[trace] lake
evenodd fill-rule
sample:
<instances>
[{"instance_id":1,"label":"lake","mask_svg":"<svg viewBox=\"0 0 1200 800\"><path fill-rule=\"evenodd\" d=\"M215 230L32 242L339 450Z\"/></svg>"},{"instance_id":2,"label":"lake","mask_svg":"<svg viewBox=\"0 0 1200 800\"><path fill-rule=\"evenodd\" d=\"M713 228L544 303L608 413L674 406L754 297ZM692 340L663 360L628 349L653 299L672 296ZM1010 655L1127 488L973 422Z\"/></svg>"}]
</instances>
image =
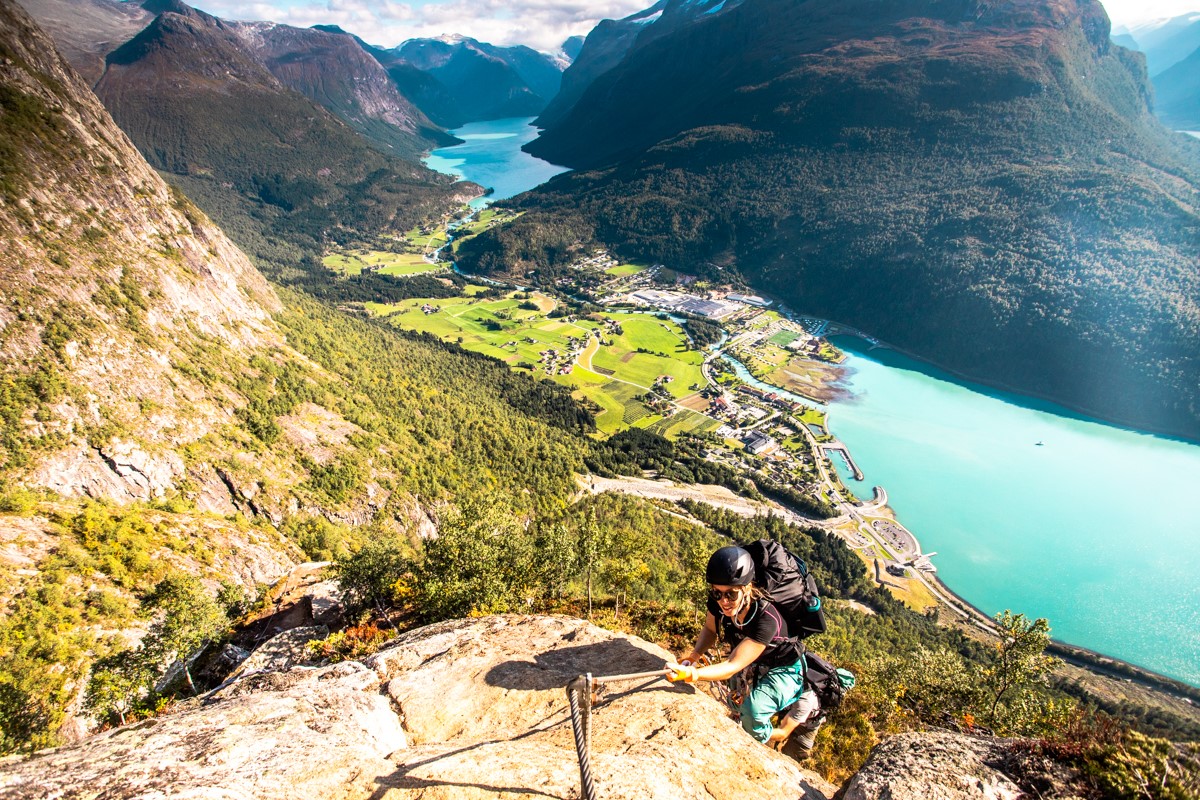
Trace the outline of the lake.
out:
<instances>
[{"instance_id":1,"label":"lake","mask_svg":"<svg viewBox=\"0 0 1200 800\"><path fill-rule=\"evenodd\" d=\"M1126 660L1200 686L1200 518L1190 503L1200 485L1200 445L1144 434L1086 419L1053 405L968 384L890 350L869 350L857 339L837 341L849 354L851 399L829 404L831 432L846 442L867 479L859 485L843 472L843 480L869 498L873 485L884 485L897 516L935 556L939 576L951 589L990 615L1005 609L1049 618L1056 638ZM524 118L472 124L452 132L467 143L434 151L426 164L495 189L481 204L522 192L566 170L519 151L537 133Z\"/></svg>"},{"instance_id":2,"label":"lake","mask_svg":"<svg viewBox=\"0 0 1200 800\"><path fill-rule=\"evenodd\" d=\"M490 195L472 200L471 207L480 208L495 200L508 198L534 187L567 170L566 167L551 164L521 151L521 146L537 137L538 130L531 126L532 118L510 118L469 124L449 132L464 140L463 144L435 150L425 159L425 164L431 169L470 180L494 191Z\"/></svg>"},{"instance_id":3,"label":"lake","mask_svg":"<svg viewBox=\"0 0 1200 800\"><path fill-rule=\"evenodd\" d=\"M848 352L849 385L854 397L828 405L830 430L848 445L866 480L855 483L835 458L844 482L868 499L875 483L884 486L897 517L918 537L925 551L937 551L938 575L952 590L990 615L1005 609L1050 619L1055 638L1129 661L1200 686L1200 520L1189 502L1200 485L1200 445L1107 425L1044 402L974 386L891 350L868 350L860 340L839 338L836 343Z\"/></svg>"}]
</instances>

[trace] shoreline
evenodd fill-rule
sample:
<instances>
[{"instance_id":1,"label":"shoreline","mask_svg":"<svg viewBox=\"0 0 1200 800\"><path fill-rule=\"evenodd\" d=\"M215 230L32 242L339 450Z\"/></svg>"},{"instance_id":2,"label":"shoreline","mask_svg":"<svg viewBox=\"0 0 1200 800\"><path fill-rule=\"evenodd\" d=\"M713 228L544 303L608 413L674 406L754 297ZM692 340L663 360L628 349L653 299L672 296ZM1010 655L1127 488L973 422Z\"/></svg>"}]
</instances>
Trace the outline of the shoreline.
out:
<instances>
[{"instance_id":1,"label":"shoreline","mask_svg":"<svg viewBox=\"0 0 1200 800\"><path fill-rule=\"evenodd\" d=\"M1200 705L1200 687L1140 665L1083 646L1052 638L1048 652L1067 663L1109 679L1133 681L1147 688L1161 692L1189 704ZM913 569L913 578L928 588L939 606L944 605L959 615L960 619L992 636L996 635L992 617L953 590L936 574ZM827 336L849 336L868 344L868 352L876 348L889 349L944 372L967 384L980 382L859 331L828 320L821 320L829 325ZM1193 444L1200 444L1181 436L1158 433L1091 416L1051 399L1017 392L1002 386L987 386L992 389L1053 404L1070 413L1064 415L1057 409L1034 409L1130 431ZM916 535L900 521L898 513L887 502L875 504L857 497L849 486L843 486L850 496L844 500L861 502L863 507L872 507L877 514L888 517L911 541L915 557L924 552ZM833 437L835 425L829 404L794 389L787 390L819 405L825 410L827 432ZM871 524L873 538L885 554L901 556L896 561L904 561L905 553L893 554ZM836 438L837 446L845 455L848 467L854 464L848 445ZM779 312L795 322L798 316L782 303L776 303ZM830 530L852 545L848 538L832 526ZM827 455L825 446L819 445L818 453ZM773 386L766 381L757 379L761 384ZM1006 402L1010 398L996 397Z\"/></svg>"},{"instance_id":2,"label":"shoreline","mask_svg":"<svg viewBox=\"0 0 1200 800\"><path fill-rule=\"evenodd\" d=\"M1051 395L1016 388L997 380L977 377L942 364L922 355L898 346L860 329L815 315L807 315L794 311L779 297L756 287L752 287L756 293L773 301L775 310L790 320L802 324L801 320L814 320L825 323L826 330L820 334L825 337L846 336L861 340L869 345L867 351L878 349L890 350L905 356L921 364L943 372L964 384L982 387L993 392L1002 392L1016 398L1027 399L1049 404L1057 408L1033 409L1070 418L1099 424L1134 433L1149 435L1193 445L1200 445L1200 432L1192 434L1176 430L1139 423L1076 405ZM995 398L1009 402L1004 396ZM824 405L824 401L809 398Z\"/></svg>"},{"instance_id":3,"label":"shoreline","mask_svg":"<svg viewBox=\"0 0 1200 800\"><path fill-rule=\"evenodd\" d=\"M1162 692L1190 705L1200 706L1200 688L1183 681L1131 662L1052 637L1046 652L1066 663L1078 667L1112 680L1131 681L1151 690ZM995 635L991 617L948 587L936 574L928 577L976 627L985 628L990 635Z\"/></svg>"}]
</instances>

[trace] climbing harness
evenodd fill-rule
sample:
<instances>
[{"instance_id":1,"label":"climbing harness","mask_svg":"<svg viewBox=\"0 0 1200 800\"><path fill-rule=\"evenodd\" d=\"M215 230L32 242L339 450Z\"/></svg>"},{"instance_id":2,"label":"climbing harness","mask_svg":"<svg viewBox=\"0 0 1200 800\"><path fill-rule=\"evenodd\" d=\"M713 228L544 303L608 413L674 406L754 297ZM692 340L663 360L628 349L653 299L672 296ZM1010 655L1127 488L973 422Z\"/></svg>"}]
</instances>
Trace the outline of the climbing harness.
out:
<instances>
[{"instance_id":1,"label":"climbing harness","mask_svg":"<svg viewBox=\"0 0 1200 800\"><path fill-rule=\"evenodd\" d=\"M566 689L570 706L571 720L579 763L584 800L597 800L596 789L590 766L591 710L594 698L595 687L603 684L665 677L662 669L648 672L608 676L594 676L590 673L578 676L568 683Z\"/></svg>"}]
</instances>

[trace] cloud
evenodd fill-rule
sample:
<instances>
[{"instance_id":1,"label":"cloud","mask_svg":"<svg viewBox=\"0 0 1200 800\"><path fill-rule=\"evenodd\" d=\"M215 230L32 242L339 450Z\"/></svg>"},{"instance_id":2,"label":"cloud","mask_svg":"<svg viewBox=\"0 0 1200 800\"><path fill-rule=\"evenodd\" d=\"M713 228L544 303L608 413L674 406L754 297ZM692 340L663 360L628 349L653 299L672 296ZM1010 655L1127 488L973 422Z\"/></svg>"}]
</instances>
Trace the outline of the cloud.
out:
<instances>
[{"instance_id":1,"label":"cloud","mask_svg":"<svg viewBox=\"0 0 1200 800\"><path fill-rule=\"evenodd\" d=\"M247 3L234 0L207 0L199 8L225 19L272 21L300 27L322 24L337 25L371 43L391 47L407 39L453 34L460 34L498 45L523 44L553 53L569 36L588 33L602 18L621 18L644 8L653 0L468 0L441 0L407 3L384 0L255 0Z\"/></svg>"}]
</instances>

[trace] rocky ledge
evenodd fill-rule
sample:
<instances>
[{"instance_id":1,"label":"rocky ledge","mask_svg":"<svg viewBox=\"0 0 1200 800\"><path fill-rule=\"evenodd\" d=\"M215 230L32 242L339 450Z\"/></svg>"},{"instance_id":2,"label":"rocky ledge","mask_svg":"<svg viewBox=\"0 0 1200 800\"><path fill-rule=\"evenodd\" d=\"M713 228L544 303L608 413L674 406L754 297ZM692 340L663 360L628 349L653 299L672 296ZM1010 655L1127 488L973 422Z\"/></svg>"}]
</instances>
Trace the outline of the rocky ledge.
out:
<instances>
[{"instance_id":1,"label":"rocky ledge","mask_svg":"<svg viewBox=\"0 0 1200 800\"><path fill-rule=\"evenodd\" d=\"M670 654L637 638L616 635L579 620L559 617L503 616L443 623L405 633L365 660L248 675L216 693L156 718L96 736L79 744L0 762L0 796L7 798L280 798L464 799L506 797L579 798L579 771L564 686L584 671L602 676L659 669ZM614 686L599 698L592 714L592 771L605 800L714 798L824 800L836 789L793 761L751 740L708 695L658 679Z\"/></svg>"}]
</instances>

